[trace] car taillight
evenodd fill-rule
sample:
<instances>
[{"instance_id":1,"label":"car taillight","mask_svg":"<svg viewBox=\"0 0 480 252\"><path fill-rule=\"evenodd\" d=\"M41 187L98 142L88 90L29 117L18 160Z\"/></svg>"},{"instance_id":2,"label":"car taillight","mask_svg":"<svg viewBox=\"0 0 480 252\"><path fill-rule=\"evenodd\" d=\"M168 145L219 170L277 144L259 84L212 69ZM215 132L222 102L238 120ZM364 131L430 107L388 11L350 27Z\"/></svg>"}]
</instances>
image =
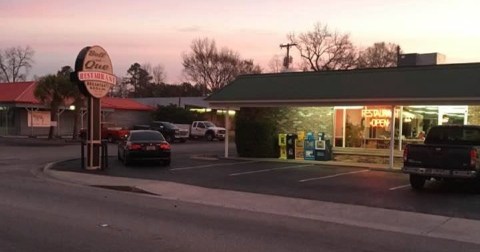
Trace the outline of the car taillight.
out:
<instances>
[{"instance_id":1,"label":"car taillight","mask_svg":"<svg viewBox=\"0 0 480 252\"><path fill-rule=\"evenodd\" d=\"M408 151L408 147L407 145L404 149L403 154L403 161L406 162L407 161Z\"/></svg>"},{"instance_id":2,"label":"car taillight","mask_svg":"<svg viewBox=\"0 0 480 252\"><path fill-rule=\"evenodd\" d=\"M470 166L473 168L477 167L476 166L478 155L477 149L471 149L470 152Z\"/></svg>"},{"instance_id":3,"label":"car taillight","mask_svg":"<svg viewBox=\"0 0 480 252\"><path fill-rule=\"evenodd\" d=\"M160 149L165 150L170 150L170 144L166 143L163 143L156 145L160 147Z\"/></svg>"},{"instance_id":4,"label":"car taillight","mask_svg":"<svg viewBox=\"0 0 480 252\"><path fill-rule=\"evenodd\" d=\"M137 144L129 142L128 144L127 142L127 148L130 150L139 150L143 147L139 144Z\"/></svg>"}]
</instances>

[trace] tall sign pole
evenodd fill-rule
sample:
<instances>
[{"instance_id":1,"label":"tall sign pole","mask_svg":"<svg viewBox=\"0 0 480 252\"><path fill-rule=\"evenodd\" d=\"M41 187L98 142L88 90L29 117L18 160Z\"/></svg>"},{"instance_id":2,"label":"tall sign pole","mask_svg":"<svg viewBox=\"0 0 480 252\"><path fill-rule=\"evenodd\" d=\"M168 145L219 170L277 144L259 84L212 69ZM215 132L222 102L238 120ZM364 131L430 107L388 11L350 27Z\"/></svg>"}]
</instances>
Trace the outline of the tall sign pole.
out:
<instances>
[{"instance_id":1,"label":"tall sign pole","mask_svg":"<svg viewBox=\"0 0 480 252\"><path fill-rule=\"evenodd\" d=\"M71 76L72 81L77 82L80 90L87 98L87 116L88 120L87 131L87 161L86 170L92 170L101 169L101 108L100 99L106 95L114 84L116 86L116 78L113 74L112 64L109 56L105 50L99 46L89 46L82 49L78 55L75 64L75 71Z\"/></svg>"}]
</instances>

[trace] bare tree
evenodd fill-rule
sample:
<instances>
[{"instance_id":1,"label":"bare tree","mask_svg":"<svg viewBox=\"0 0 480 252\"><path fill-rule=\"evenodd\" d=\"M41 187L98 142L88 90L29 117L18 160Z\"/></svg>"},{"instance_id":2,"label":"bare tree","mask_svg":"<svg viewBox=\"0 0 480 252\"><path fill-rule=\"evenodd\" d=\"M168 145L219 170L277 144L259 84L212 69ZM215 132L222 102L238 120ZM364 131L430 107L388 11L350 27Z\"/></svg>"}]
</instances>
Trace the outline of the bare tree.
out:
<instances>
[{"instance_id":1,"label":"bare tree","mask_svg":"<svg viewBox=\"0 0 480 252\"><path fill-rule=\"evenodd\" d=\"M166 79L166 74L163 65L159 64L156 65L152 67L153 66L149 63L144 63L143 65L142 63L142 68L146 70L153 78L153 82L156 84L164 83Z\"/></svg>"},{"instance_id":2,"label":"bare tree","mask_svg":"<svg viewBox=\"0 0 480 252\"><path fill-rule=\"evenodd\" d=\"M342 34L336 31L334 32L330 31L327 26L319 23L314 25L314 30L309 32L298 34L300 35L291 34L287 36L291 43L297 44L296 47L299 51L302 58L309 66L310 70L315 71L349 69L355 66L356 58L356 51L350 39L348 34Z\"/></svg>"},{"instance_id":3,"label":"bare tree","mask_svg":"<svg viewBox=\"0 0 480 252\"><path fill-rule=\"evenodd\" d=\"M398 51L397 51L398 45L393 43L378 42L367 48L359 53L358 63L357 68L378 68L393 67L397 66Z\"/></svg>"},{"instance_id":4,"label":"bare tree","mask_svg":"<svg viewBox=\"0 0 480 252\"><path fill-rule=\"evenodd\" d=\"M116 85L112 87L110 94L111 97L117 97L124 98L129 97L129 95L132 90L132 86L130 85L128 80L122 77L118 76L116 76L117 80L117 84Z\"/></svg>"},{"instance_id":5,"label":"bare tree","mask_svg":"<svg viewBox=\"0 0 480 252\"><path fill-rule=\"evenodd\" d=\"M282 57L278 55L274 55L270 60L268 64L268 65L270 72L274 73L278 73L282 71L284 67L283 65L282 58Z\"/></svg>"},{"instance_id":6,"label":"bare tree","mask_svg":"<svg viewBox=\"0 0 480 252\"><path fill-rule=\"evenodd\" d=\"M24 48L20 47L10 47L0 51L0 81L13 82L21 81L25 81L28 73L32 65L33 61L34 50L28 46Z\"/></svg>"},{"instance_id":7,"label":"bare tree","mask_svg":"<svg viewBox=\"0 0 480 252\"><path fill-rule=\"evenodd\" d=\"M220 89L235 79L239 74L259 73L261 72L261 68L253 63L253 60L245 60L240 58L239 54L229 49L225 48L218 50L215 41L207 38L203 39L194 40L191 45L191 53L183 53L183 58L184 74L189 80L201 85L204 87L204 95L208 92L213 92Z\"/></svg>"}]
</instances>

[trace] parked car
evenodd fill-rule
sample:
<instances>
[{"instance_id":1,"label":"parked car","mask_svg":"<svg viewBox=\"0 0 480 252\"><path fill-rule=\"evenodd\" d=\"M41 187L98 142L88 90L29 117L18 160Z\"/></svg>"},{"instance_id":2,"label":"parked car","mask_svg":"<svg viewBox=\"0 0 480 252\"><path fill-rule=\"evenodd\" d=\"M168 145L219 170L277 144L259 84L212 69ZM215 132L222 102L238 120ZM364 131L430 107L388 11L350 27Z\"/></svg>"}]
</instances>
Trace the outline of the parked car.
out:
<instances>
[{"instance_id":1,"label":"parked car","mask_svg":"<svg viewBox=\"0 0 480 252\"><path fill-rule=\"evenodd\" d=\"M165 165L170 165L171 161L171 151L170 144L168 143L160 132L153 130L132 130L126 138L119 142L118 147L118 159L122 161L126 166L135 161L144 161L161 162Z\"/></svg>"},{"instance_id":2,"label":"parked car","mask_svg":"<svg viewBox=\"0 0 480 252\"><path fill-rule=\"evenodd\" d=\"M112 123L108 122L102 122L101 125L101 139L107 139L109 143L110 142L113 143L118 141L127 135L128 135L129 131L129 130L122 127L116 126ZM80 138L84 140L87 138L87 133L85 128L80 129Z\"/></svg>"},{"instance_id":3,"label":"parked car","mask_svg":"<svg viewBox=\"0 0 480 252\"><path fill-rule=\"evenodd\" d=\"M186 142L189 136L189 132L188 129L182 129L177 126L176 125L169 122L159 121L153 121L150 125L149 129L159 131L165 138L167 142L171 143L175 141L176 140L182 142Z\"/></svg>"},{"instance_id":4,"label":"parked car","mask_svg":"<svg viewBox=\"0 0 480 252\"><path fill-rule=\"evenodd\" d=\"M191 126L190 132L190 136L194 138L203 137L209 141L211 141L216 138L222 141L225 139L226 129L222 127L218 127L213 124L212 122L208 121L194 121Z\"/></svg>"},{"instance_id":5,"label":"parked car","mask_svg":"<svg viewBox=\"0 0 480 252\"><path fill-rule=\"evenodd\" d=\"M461 179L471 179L479 177L480 169L479 155L480 143L480 126L466 125L460 125L456 126L450 125L432 127L427 134L425 139L424 144L408 144L404 150L404 164L402 171L410 175L410 183L413 189L422 189L426 181L432 178L438 180Z\"/></svg>"}]
</instances>

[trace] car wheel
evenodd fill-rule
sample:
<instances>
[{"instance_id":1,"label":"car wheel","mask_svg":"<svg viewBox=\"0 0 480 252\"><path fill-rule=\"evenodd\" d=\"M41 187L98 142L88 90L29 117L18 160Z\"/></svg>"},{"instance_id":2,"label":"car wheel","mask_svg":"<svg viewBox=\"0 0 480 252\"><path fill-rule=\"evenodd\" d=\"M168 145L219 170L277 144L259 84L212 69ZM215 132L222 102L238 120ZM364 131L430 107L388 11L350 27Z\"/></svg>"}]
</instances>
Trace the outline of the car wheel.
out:
<instances>
[{"instance_id":1,"label":"car wheel","mask_svg":"<svg viewBox=\"0 0 480 252\"><path fill-rule=\"evenodd\" d=\"M117 157L119 161L123 159L122 158L120 152L121 151L117 151Z\"/></svg>"},{"instance_id":2,"label":"car wheel","mask_svg":"<svg viewBox=\"0 0 480 252\"><path fill-rule=\"evenodd\" d=\"M185 138L181 138L180 141L181 143L185 143L187 140Z\"/></svg>"},{"instance_id":3,"label":"car wheel","mask_svg":"<svg viewBox=\"0 0 480 252\"><path fill-rule=\"evenodd\" d=\"M418 175L412 174L411 173L409 178L411 187L415 190L422 190L424 187L426 181L426 177Z\"/></svg>"},{"instance_id":4,"label":"car wheel","mask_svg":"<svg viewBox=\"0 0 480 252\"><path fill-rule=\"evenodd\" d=\"M209 141L213 141L214 137L215 136L211 133L207 133L206 136L206 140Z\"/></svg>"},{"instance_id":5,"label":"car wheel","mask_svg":"<svg viewBox=\"0 0 480 252\"><path fill-rule=\"evenodd\" d=\"M168 143L172 143L173 142L173 138L170 136L165 136L165 139Z\"/></svg>"}]
</instances>

